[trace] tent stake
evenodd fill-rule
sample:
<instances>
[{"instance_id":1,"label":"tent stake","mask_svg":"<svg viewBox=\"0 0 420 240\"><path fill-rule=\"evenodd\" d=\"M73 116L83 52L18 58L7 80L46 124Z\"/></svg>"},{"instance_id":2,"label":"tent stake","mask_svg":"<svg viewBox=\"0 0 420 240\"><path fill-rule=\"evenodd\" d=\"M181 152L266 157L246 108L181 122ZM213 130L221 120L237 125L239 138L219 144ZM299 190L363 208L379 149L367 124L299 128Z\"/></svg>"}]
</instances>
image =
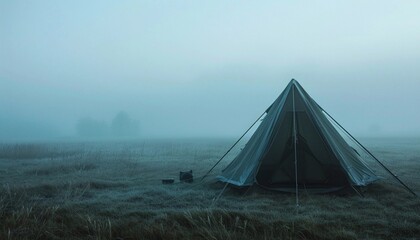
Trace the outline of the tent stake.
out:
<instances>
[{"instance_id":1,"label":"tent stake","mask_svg":"<svg viewBox=\"0 0 420 240\"><path fill-rule=\"evenodd\" d=\"M373 158L390 174L404 187L412 194L417 197L417 194L412 190L401 180L392 172L378 159L367 149L354 137L340 124L327 112L320 106L318 104L318 107L330 117L340 128L344 131L363 149Z\"/></svg>"},{"instance_id":2,"label":"tent stake","mask_svg":"<svg viewBox=\"0 0 420 240\"><path fill-rule=\"evenodd\" d=\"M270 107L260 115L257 119L245 132L229 149L213 166L202 178L201 181L203 181L210 173L224 158L240 141L251 129L261 118L264 114L268 112L271 107L271 104Z\"/></svg>"}]
</instances>

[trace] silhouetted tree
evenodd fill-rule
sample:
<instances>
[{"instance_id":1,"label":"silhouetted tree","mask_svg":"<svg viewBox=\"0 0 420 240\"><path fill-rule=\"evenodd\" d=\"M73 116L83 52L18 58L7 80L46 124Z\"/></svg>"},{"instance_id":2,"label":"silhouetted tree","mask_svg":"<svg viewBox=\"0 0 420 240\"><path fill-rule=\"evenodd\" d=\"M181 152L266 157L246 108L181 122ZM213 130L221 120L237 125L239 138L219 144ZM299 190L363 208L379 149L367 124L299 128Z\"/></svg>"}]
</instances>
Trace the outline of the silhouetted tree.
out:
<instances>
[{"instance_id":1,"label":"silhouetted tree","mask_svg":"<svg viewBox=\"0 0 420 240\"><path fill-rule=\"evenodd\" d=\"M137 121L130 118L130 117L126 112L122 111L120 111L114 118L112 121L111 126L111 130L113 135L117 137L130 137L137 136L139 132L139 125Z\"/></svg>"}]
</instances>

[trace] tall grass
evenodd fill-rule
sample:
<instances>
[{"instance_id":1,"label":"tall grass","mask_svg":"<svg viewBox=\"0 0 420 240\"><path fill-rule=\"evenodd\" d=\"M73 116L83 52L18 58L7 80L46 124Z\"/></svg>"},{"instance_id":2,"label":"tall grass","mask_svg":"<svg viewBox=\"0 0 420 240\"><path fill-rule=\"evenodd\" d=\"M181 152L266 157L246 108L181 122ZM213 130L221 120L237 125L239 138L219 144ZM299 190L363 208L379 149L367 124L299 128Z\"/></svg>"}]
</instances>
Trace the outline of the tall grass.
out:
<instances>
[{"instance_id":1,"label":"tall grass","mask_svg":"<svg viewBox=\"0 0 420 240\"><path fill-rule=\"evenodd\" d=\"M28 143L10 144L6 144L2 143L4 144L0 144L0 159L30 159L45 158L66 157L74 155L76 152L72 151L68 149L57 147L59 146L44 144Z\"/></svg>"},{"instance_id":2,"label":"tall grass","mask_svg":"<svg viewBox=\"0 0 420 240\"><path fill-rule=\"evenodd\" d=\"M224 184L214 183L213 178L229 161L222 163L204 183L161 185L161 177L177 177L179 171L193 169L195 176L199 176L207 170L228 146L229 141L196 142L192 141L134 142L62 144L41 144L22 148L15 145L2 145L0 164L0 239L418 239L420 235L420 202L418 198L413 198L389 177L362 190L365 197L359 196L350 191L338 194L316 195L301 192L300 207L296 210L293 194L285 194L266 191L257 187L244 191L228 188L219 200L215 201ZM419 194L420 188L418 174L420 170L418 142L412 146L405 144L403 155L398 148L393 149L385 145L376 145L372 150Z\"/></svg>"}]
</instances>

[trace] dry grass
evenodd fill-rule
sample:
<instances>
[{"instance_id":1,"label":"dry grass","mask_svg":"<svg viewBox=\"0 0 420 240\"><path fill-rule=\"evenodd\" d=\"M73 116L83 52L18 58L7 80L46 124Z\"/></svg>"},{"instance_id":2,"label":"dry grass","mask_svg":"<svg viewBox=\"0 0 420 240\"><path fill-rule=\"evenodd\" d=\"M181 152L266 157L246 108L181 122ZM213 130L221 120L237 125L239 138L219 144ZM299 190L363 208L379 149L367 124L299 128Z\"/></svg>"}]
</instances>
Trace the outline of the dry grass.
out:
<instances>
[{"instance_id":1,"label":"dry grass","mask_svg":"<svg viewBox=\"0 0 420 240\"><path fill-rule=\"evenodd\" d=\"M373 163L370 164L387 178L362 190L366 197L362 198L350 191L337 194L314 195L301 192L300 207L296 209L293 194L274 193L256 187L248 190L241 190L228 188L221 198L215 201L224 184L214 182L213 178L229 161L234 153L203 183L162 185L160 181L164 176L177 178L179 171L193 169L195 177L203 175L233 141L225 140L170 140L164 141L148 141L106 142L98 143L4 144L0 146L0 239L420 239L420 200L411 196ZM420 139L364 139L364 143L420 195Z\"/></svg>"}]
</instances>

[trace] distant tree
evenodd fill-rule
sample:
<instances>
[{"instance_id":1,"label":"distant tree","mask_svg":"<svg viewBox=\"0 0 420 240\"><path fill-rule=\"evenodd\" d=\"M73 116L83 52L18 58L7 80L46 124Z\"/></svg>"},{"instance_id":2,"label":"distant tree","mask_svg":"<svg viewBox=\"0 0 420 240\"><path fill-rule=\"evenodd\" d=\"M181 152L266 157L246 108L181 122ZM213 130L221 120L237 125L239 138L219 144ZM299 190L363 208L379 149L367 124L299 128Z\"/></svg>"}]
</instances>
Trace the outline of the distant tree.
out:
<instances>
[{"instance_id":1,"label":"distant tree","mask_svg":"<svg viewBox=\"0 0 420 240\"><path fill-rule=\"evenodd\" d=\"M86 117L88 118L82 118L77 122L76 126L77 134L82 137L105 137L108 135L109 131L109 125L104 122L100 121L90 118Z\"/></svg>"},{"instance_id":2,"label":"distant tree","mask_svg":"<svg viewBox=\"0 0 420 240\"><path fill-rule=\"evenodd\" d=\"M113 136L118 137L130 137L137 136L139 132L139 126L138 121L131 119L129 115L125 112L124 111L120 111L114 118L112 121L111 125L111 129Z\"/></svg>"}]
</instances>

